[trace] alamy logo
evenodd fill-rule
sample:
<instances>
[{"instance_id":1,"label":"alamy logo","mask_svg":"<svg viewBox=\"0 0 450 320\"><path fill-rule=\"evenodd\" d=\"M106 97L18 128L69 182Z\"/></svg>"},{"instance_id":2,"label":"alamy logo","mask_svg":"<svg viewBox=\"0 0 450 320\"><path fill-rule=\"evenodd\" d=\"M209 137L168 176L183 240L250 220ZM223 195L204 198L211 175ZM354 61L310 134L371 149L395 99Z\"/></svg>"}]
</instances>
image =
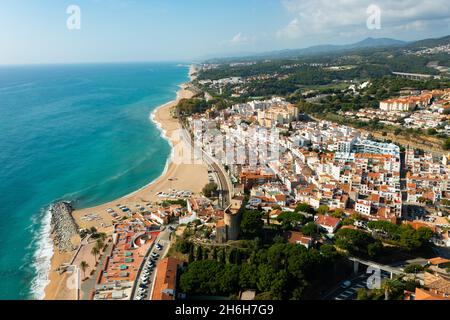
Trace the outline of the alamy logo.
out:
<instances>
[{"instance_id":1,"label":"alamy logo","mask_svg":"<svg viewBox=\"0 0 450 320\"><path fill-rule=\"evenodd\" d=\"M66 25L68 30L80 30L81 28L81 10L79 6L77 5L70 5L69 7L68 5L66 12L69 16L67 19Z\"/></svg>"},{"instance_id":2,"label":"alamy logo","mask_svg":"<svg viewBox=\"0 0 450 320\"><path fill-rule=\"evenodd\" d=\"M367 288L371 290L376 289L380 289L381 287L381 271L379 268L373 267L368 267L366 273L368 274L372 274L368 277L367 282Z\"/></svg>"},{"instance_id":3,"label":"alamy logo","mask_svg":"<svg viewBox=\"0 0 450 320\"><path fill-rule=\"evenodd\" d=\"M188 132L183 129L174 131L171 135L173 146L172 161L177 164L200 164L214 162L222 163L228 165L239 164L248 165L266 164L273 160L278 160L280 157L280 132L275 128L271 129L261 128L250 128L245 131L239 132L232 130L225 133L217 130L209 130L202 121L195 120L193 124L193 138Z\"/></svg>"},{"instance_id":4,"label":"alamy logo","mask_svg":"<svg viewBox=\"0 0 450 320\"><path fill-rule=\"evenodd\" d=\"M66 283L66 287L70 290L79 290L80 286L80 271L78 267L76 266L71 266L71 271L72 273L67 278Z\"/></svg>"},{"instance_id":5,"label":"alamy logo","mask_svg":"<svg viewBox=\"0 0 450 320\"><path fill-rule=\"evenodd\" d=\"M367 9L366 13L369 15L367 19L367 28L370 30L377 30L381 29L381 8L375 4L371 4Z\"/></svg>"}]
</instances>

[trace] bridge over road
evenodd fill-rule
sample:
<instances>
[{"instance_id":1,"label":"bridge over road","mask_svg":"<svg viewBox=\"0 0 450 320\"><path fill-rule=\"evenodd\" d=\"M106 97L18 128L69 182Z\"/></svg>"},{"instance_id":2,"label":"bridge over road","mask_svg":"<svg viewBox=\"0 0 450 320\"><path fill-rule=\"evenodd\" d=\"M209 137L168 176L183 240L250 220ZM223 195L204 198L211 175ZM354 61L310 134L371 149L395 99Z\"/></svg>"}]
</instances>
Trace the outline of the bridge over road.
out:
<instances>
[{"instance_id":1,"label":"bridge over road","mask_svg":"<svg viewBox=\"0 0 450 320\"><path fill-rule=\"evenodd\" d=\"M404 270L400 268L387 265L380 264L372 261L364 260L359 258L353 257L349 257L348 259L354 263L354 273L358 273L360 264L377 269L390 273L390 278L392 279L394 275L400 275L404 274Z\"/></svg>"}]
</instances>

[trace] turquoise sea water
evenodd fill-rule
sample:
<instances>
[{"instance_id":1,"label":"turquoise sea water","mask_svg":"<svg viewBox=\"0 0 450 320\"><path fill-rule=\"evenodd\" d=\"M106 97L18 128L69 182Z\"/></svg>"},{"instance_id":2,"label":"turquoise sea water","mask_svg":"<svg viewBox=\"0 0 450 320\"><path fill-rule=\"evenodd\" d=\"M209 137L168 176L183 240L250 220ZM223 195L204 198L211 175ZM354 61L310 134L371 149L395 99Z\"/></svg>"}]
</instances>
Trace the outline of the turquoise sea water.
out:
<instances>
[{"instance_id":1,"label":"turquoise sea water","mask_svg":"<svg viewBox=\"0 0 450 320\"><path fill-rule=\"evenodd\" d=\"M174 99L179 84L188 81L188 67L175 64L140 63L136 64L122 64L0 67L0 295L0 299L29 299L42 297L51 250L47 237L49 217L47 207L56 200L74 200L77 207L86 207L102 203L130 193L157 178L163 171L170 152L170 146L150 119L150 114L157 106Z\"/></svg>"}]
</instances>

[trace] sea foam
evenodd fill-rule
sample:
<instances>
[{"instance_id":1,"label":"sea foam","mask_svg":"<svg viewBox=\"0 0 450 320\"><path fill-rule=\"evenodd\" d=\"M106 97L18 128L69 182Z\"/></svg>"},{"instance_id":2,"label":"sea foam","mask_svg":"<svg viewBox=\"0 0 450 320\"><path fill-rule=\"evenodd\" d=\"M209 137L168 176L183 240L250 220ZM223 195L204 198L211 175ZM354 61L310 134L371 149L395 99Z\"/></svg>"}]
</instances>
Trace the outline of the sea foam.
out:
<instances>
[{"instance_id":1,"label":"sea foam","mask_svg":"<svg viewBox=\"0 0 450 320\"><path fill-rule=\"evenodd\" d=\"M51 234L51 213L50 208L43 210L43 212L40 229L36 233L33 238L36 243L37 247L33 257L33 267L35 271L35 276L32 281L30 290L32 298L41 300L45 298L45 289L49 282L49 273L51 269L51 261L53 254L53 242L50 236Z\"/></svg>"}]
</instances>

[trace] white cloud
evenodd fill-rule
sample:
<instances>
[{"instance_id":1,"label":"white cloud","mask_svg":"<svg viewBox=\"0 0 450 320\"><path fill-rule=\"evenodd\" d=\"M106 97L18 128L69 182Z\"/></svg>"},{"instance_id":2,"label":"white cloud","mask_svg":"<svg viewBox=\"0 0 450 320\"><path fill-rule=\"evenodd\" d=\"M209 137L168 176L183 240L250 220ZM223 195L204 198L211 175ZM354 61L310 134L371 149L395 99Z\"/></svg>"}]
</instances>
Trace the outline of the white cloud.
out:
<instances>
[{"instance_id":1,"label":"white cloud","mask_svg":"<svg viewBox=\"0 0 450 320\"><path fill-rule=\"evenodd\" d=\"M279 38L295 39L299 37L301 35L301 31L299 21L296 17L286 26L278 31L276 35Z\"/></svg>"},{"instance_id":2,"label":"white cloud","mask_svg":"<svg viewBox=\"0 0 450 320\"><path fill-rule=\"evenodd\" d=\"M431 1L417 0L332 0L280 0L285 9L294 19L278 30L277 37L289 39L295 39L302 36L325 35L349 34L362 33L371 34L365 25L368 17L366 9L373 4L381 8L381 33L387 34L391 31L400 31L432 29L435 25L444 21L448 22L450 18L450 6L448 0L435 0Z\"/></svg>"},{"instance_id":3,"label":"white cloud","mask_svg":"<svg viewBox=\"0 0 450 320\"><path fill-rule=\"evenodd\" d=\"M247 37L240 32L234 36L230 41L230 44L234 45L238 45L244 43L248 41L248 37Z\"/></svg>"}]
</instances>

